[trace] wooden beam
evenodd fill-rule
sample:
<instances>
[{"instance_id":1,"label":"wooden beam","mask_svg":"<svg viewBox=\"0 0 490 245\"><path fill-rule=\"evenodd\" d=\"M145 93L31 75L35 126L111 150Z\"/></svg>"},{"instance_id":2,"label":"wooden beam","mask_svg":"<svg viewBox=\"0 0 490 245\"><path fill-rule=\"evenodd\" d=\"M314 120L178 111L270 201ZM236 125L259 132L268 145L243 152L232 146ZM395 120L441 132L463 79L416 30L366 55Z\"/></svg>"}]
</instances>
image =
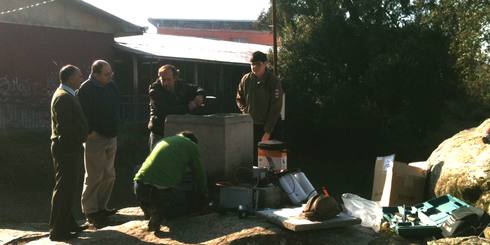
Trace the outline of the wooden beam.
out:
<instances>
[{"instance_id":1,"label":"wooden beam","mask_svg":"<svg viewBox=\"0 0 490 245\"><path fill-rule=\"evenodd\" d=\"M199 85L198 82L199 81L198 76L199 75L198 72L198 64L196 63L194 63L194 84Z\"/></svg>"},{"instance_id":2,"label":"wooden beam","mask_svg":"<svg viewBox=\"0 0 490 245\"><path fill-rule=\"evenodd\" d=\"M277 25L276 6L276 0L272 0L272 12L273 35L273 64L274 74L277 75L277 61L278 57L277 52Z\"/></svg>"},{"instance_id":3,"label":"wooden beam","mask_svg":"<svg viewBox=\"0 0 490 245\"><path fill-rule=\"evenodd\" d=\"M132 56L132 60L133 80L133 94L136 95L138 94L139 85L138 82L138 60L136 56L134 55Z\"/></svg>"},{"instance_id":4,"label":"wooden beam","mask_svg":"<svg viewBox=\"0 0 490 245\"><path fill-rule=\"evenodd\" d=\"M137 56L133 55L132 58L133 81L133 94L132 98L133 106L133 119L135 122L138 118L137 119L138 111L138 105L137 96L139 91L138 66L138 61Z\"/></svg>"},{"instance_id":5,"label":"wooden beam","mask_svg":"<svg viewBox=\"0 0 490 245\"><path fill-rule=\"evenodd\" d=\"M220 64L219 67L219 72L218 91L216 94L217 94L216 103L219 103L219 112L223 112L224 110L224 106L223 104L225 100L224 97L225 99L224 78L224 71L223 64Z\"/></svg>"}]
</instances>

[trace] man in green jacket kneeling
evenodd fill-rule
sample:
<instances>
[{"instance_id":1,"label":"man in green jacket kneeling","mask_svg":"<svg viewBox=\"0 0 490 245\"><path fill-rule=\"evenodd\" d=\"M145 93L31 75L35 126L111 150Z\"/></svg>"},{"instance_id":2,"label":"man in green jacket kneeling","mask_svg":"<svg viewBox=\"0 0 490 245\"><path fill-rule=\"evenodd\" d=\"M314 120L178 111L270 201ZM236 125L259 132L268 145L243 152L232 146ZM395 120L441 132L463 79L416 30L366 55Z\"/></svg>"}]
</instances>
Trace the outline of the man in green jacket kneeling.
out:
<instances>
[{"instance_id":1,"label":"man in green jacket kneeling","mask_svg":"<svg viewBox=\"0 0 490 245\"><path fill-rule=\"evenodd\" d=\"M134 178L134 191L146 218L149 218L148 228L151 232L159 230L161 224L164 219L172 218L196 211L203 207L207 198L208 189L206 173L201 163L197 144L198 140L192 132L188 131L184 131L174 136L163 138L154 148L144 162Z\"/></svg>"}]
</instances>

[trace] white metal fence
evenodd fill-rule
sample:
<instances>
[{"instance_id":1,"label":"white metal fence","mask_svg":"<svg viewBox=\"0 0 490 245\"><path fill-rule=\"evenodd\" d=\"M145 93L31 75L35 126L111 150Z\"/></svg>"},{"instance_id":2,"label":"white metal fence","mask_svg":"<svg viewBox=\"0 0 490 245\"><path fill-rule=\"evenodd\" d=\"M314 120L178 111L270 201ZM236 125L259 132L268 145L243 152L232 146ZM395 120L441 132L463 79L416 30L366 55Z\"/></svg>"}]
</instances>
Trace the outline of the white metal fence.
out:
<instances>
[{"instance_id":1,"label":"white metal fence","mask_svg":"<svg viewBox=\"0 0 490 245\"><path fill-rule=\"evenodd\" d=\"M45 108L39 108L22 105L0 104L0 129L11 128L45 128L50 127L50 118L49 107Z\"/></svg>"},{"instance_id":2,"label":"white metal fence","mask_svg":"<svg viewBox=\"0 0 490 245\"><path fill-rule=\"evenodd\" d=\"M46 128L50 128L50 107L49 102L43 102L42 104L32 105L9 103L0 103L0 129L18 128L23 129ZM121 97L121 122L144 122L148 120L149 116L148 96L132 96L126 95Z\"/></svg>"}]
</instances>

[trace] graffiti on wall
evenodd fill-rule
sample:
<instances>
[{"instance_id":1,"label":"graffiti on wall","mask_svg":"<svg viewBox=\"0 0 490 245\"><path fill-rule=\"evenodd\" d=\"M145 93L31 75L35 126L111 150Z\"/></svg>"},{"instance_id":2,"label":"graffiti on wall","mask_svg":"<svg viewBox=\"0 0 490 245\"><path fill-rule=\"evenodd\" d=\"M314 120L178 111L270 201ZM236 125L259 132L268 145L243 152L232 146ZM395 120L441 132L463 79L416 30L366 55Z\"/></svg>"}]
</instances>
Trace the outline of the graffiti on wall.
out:
<instances>
[{"instance_id":1,"label":"graffiti on wall","mask_svg":"<svg viewBox=\"0 0 490 245\"><path fill-rule=\"evenodd\" d=\"M16 77L10 78L6 76L2 76L0 79L0 103L22 103L20 100L24 99L32 95L32 87L28 80L23 80Z\"/></svg>"},{"instance_id":2,"label":"graffiti on wall","mask_svg":"<svg viewBox=\"0 0 490 245\"><path fill-rule=\"evenodd\" d=\"M46 85L42 86L42 84L35 84L30 80L17 77L4 76L0 76L0 128L43 128L49 126L49 119L50 115L49 106L51 96L54 90L53 85L47 85L51 82L46 81Z\"/></svg>"},{"instance_id":3,"label":"graffiti on wall","mask_svg":"<svg viewBox=\"0 0 490 245\"><path fill-rule=\"evenodd\" d=\"M27 79L23 79L16 77L0 76L0 103L7 104L40 104L44 103L49 100L54 91L59 84L56 79L48 75L44 85L42 84L37 84L37 87L34 83Z\"/></svg>"}]
</instances>

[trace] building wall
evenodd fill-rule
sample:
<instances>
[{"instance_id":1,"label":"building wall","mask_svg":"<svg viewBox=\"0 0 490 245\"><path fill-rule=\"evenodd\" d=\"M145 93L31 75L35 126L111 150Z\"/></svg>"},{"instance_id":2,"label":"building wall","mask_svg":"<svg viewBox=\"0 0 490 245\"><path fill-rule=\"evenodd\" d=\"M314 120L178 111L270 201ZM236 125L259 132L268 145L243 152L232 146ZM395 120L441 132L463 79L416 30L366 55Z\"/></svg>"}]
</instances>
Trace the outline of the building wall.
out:
<instances>
[{"instance_id":1,"label":"building wall","mask_svg":"<svg viewBox=\"0 0 490 245\"><path fill-rule=\"evenodd\" d=\"M96 59L102 59L113 60L113 35L101 33L22 25L0 23L0 128L14 127L19 128L49 127L49 105L52 93L58 85L58 71L64 64L72 64L81 68L84 76L88 76L91 63Z\"/></svg>"},{"instance_id":2,"label":"building wall","mask_svg":"<svg viewBox=\"0 0 490 245\"><path fill-rule=\"evenodd\" d=\"M137 27L131 24L121 21L98 9L79 0L57 0L53 2L49 2L35 6L33 4L41 3L43 1L37 0L1 0L0 11L14 10L22 7L33 6L20 10L0 15L0 22L18 24L59 28L66 29L89 31L95 32L112 33L127 35L125 32L131 32L129 33L139 32Z\"/></svg>"},{"instance_id":3,"label":"building wall","mask_svg":"<svg viewBox=\"0 0 490 245\"><path fill-rule=\"evenodd\" d=\"M198 37L230 41L250 43L269 45L273 45L273 37L272 33L268 32L261 31L241 30L222 30L204 29L182 28L178 28L158 27L158 33L161 34L173 35Z\"/></svg>"}]
</instances>

